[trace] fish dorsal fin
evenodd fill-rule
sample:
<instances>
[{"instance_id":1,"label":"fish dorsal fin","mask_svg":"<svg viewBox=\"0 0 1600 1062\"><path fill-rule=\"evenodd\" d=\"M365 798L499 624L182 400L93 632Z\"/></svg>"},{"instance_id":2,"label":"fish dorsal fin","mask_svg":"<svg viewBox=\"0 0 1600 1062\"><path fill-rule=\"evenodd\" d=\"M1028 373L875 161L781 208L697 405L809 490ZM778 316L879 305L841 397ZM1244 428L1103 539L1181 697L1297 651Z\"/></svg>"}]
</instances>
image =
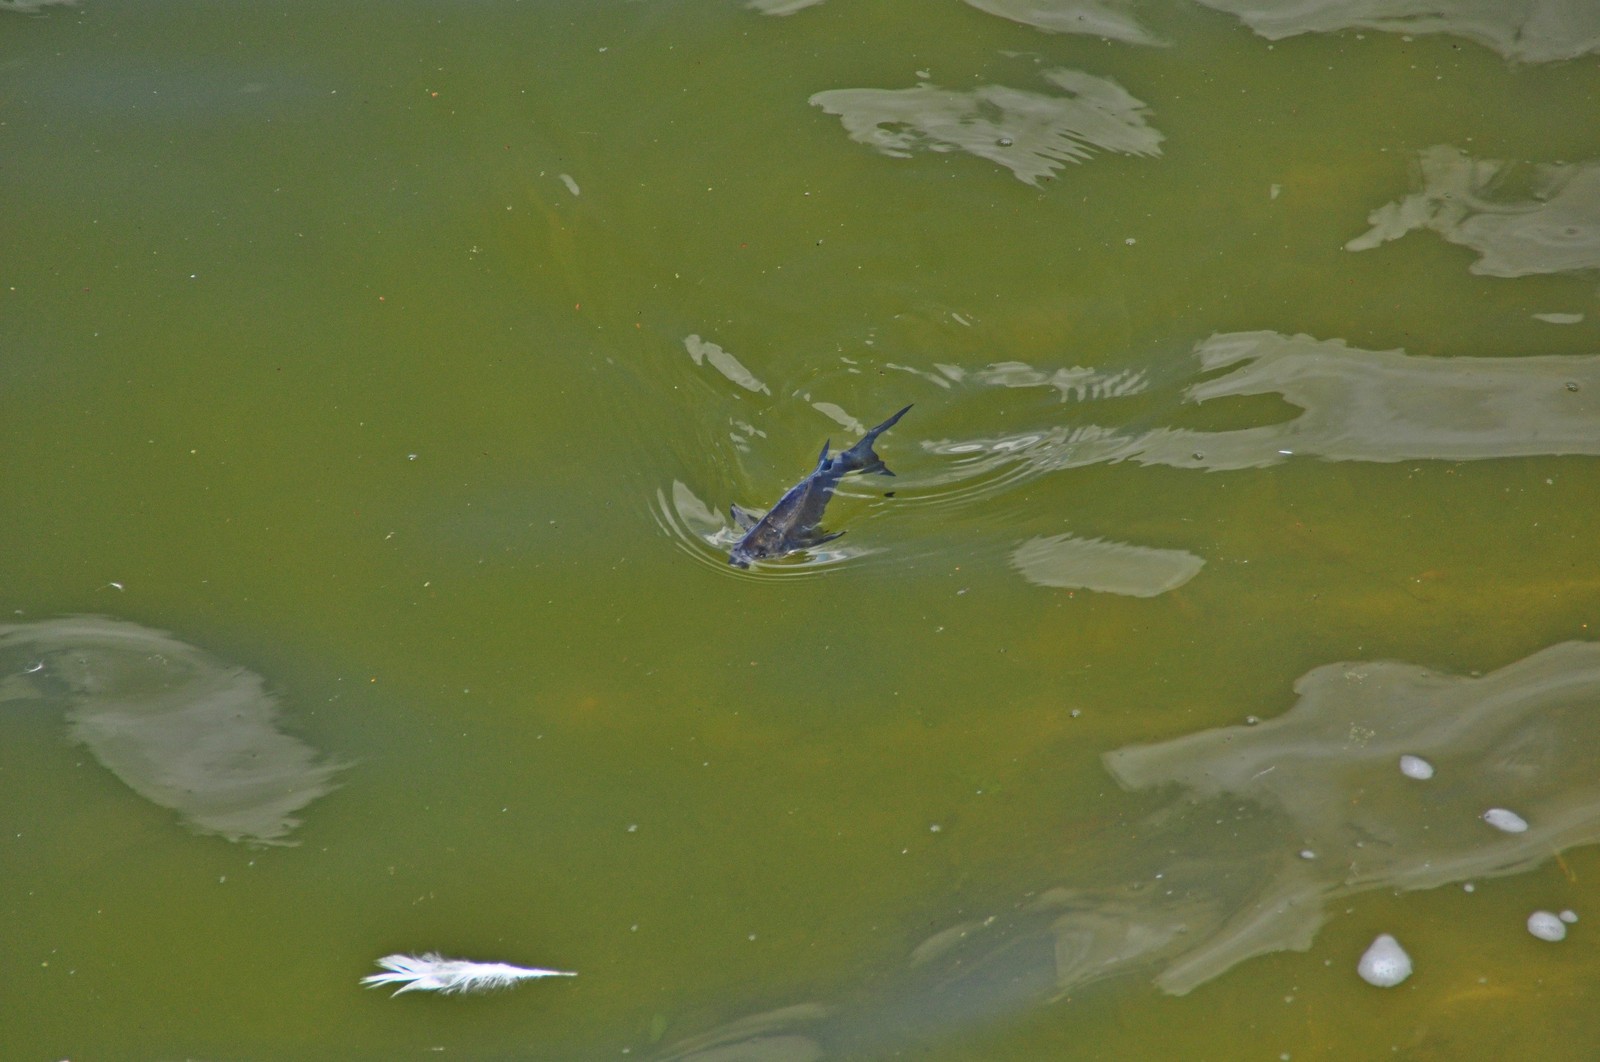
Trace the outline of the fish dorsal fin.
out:
<instances>
[{"instance_id":1,"label":"fish dorsal fin","mask_svg":"<svg viewBox=\"0 0 1600 1062\"><path fill-rule=\"evenodd\" d=\"M819 471L827 467L829 460L829 448L831 443L831 439L825 441L822 447L816 470Z\"/></svg>"},{"instance_id":2,"label":"fish dorsal fin","mask_svg":"<svg viewBox=\"0 0 1600 1062\"><path fill-rule=\"evenodd\" d=\"M797 545L803 548L813 548L841 537L846 532L842 531L829 533L817 528L798 539Z\"/></svg>"},{"instance_id":3,"label":"fish dorsal fin","mask_svg":"<svg viewBox=\"0 0 1600 1062\"><path fill-rule=\"evenodd\" d=\"M746 531L753 529L758 522L758 517L736 504L731 504L730 509L730 515L739 529Z\"/></svg>"}]
</instances>

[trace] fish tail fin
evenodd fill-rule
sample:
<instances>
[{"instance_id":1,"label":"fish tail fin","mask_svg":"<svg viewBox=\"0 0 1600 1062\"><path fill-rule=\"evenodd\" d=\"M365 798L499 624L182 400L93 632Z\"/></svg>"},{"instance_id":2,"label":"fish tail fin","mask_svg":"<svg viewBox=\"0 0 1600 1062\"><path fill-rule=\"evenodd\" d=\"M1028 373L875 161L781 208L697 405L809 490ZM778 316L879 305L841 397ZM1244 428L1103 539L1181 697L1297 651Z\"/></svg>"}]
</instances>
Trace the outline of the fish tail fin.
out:
<instances>
[{"instance_id":1,"label":"fish tail fin","mask_svg":"<svg viewBox=\"0 0 1600 1062\"><path fill-rule=\"evenodd\" d=\"M873 444L879 436L899 421L913 406L908 405L869 431L853 446L836 458L847 472L873 473L892 476L896 474L888 468L873 448Z\"/></svg>"}]
</instances>

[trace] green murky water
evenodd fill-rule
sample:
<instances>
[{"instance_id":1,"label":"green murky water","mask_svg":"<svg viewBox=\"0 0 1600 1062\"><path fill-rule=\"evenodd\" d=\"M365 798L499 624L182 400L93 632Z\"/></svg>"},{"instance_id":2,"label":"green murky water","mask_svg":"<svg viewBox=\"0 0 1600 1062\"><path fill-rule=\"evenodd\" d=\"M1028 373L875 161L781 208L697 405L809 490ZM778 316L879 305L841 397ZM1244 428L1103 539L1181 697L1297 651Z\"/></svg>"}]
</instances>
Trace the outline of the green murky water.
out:
<instances>
[{"instance_id":1,"label":"green murky water","mask_svg":"<svg viewBox=\"0 0 1600 1062\"><path fill-rule=\"evenodd\" d=\"M1600 20L1569 4L1463 4L1434 21L1388 22L1380 4L1307 4L1299 22L1244 3L827 3L85 4L0 13L0 437L7 549L0 553L0 1055L20 1059L941 1058L1585 1058L1597 1040L1600 837L1600 572L1593 557L1600 477ZM764 508L835 446L910 401L916 406L878 445L897 478L851 478L827 514L837 543L745 574L726 567L729 502ZM380 956L426 952L579 972L487 997L363 990ZM1417 973L1387 994L1358 980L1355 962L1380 931L1398 936ZM1523 924L1536 908L1578 914L1565 943L1535 941ZM1501 805L1527 818L1526 834L1500 834L1476 816ZM1436 777L1403 779L1398 754L1424 755Z\"/></svg>"}]
</instances>

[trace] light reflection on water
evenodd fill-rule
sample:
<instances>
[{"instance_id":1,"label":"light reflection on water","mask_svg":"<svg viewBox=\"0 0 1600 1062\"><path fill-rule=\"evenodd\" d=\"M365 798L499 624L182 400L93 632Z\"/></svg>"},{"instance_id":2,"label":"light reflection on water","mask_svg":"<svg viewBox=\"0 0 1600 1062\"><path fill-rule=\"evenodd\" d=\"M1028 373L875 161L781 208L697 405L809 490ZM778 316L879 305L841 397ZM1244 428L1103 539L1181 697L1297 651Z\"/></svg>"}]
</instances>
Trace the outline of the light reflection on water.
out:
<instances>
[{"instance_id":1,"label":"light reflection on water","mask_svg":"<svg viewBox=\"0 0 1600 1062\"><path fill-rule=\"evenodd\" d=\"M0 1055L393 1059L441 1048L460 1057L842 1058L907 1046L996 1058L1233 1056L1236 1030L1259 1023L1293 1056L1378 1054L1368 1033L1398 1015L1436 1057L1473 1057L1449 1037L1492 1025L1549 1056L1596 1039L1585 934L1595 841L1593 528L1600 496L1600 306L1595 303L1596 16L1583 4L1325 2L1002 0L936 5L757 0L744 4L241 5L196 9L89 2L0 4L0 124L8 136L0 214L13 238L0 280L0 450L5 457L0 795L8 998L29 1020L0 1022ZM884 440L896 480L852 476L827 514L845 538L746 573L728 566L729 504L769 505L835 442L910 401L918 410ZM579 969L572 984L468 1001L363 996L356 981L385 952L430 950ZM1329 911L1401 932L1419 974L1374 1005ZM1570 944L1484 967L1533 905L1583 909ZM1504 875L1458 925L1427 918L1451 897L1395 894ZM1475 817L1491 801L1527 817L1528 834L1499 836ZM1426 755L1435 778L1402 779L1396 754ZM1041 1006L1093 984L1087 1005ZM1276 1008L1287 975L1305 1008Z\"/></svg>"}]
</instances>

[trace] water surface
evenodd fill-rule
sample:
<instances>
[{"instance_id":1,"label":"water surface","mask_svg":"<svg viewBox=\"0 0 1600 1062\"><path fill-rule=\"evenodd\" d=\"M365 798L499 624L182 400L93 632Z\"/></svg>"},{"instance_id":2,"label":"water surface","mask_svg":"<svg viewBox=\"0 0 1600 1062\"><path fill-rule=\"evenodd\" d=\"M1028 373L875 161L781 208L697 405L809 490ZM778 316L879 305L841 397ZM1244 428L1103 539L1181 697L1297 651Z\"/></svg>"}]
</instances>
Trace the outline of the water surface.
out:
<instances>
[{"instance_id":1,"label":"water surface","mask_svg":"<svg viewBox=\"0 0 1600 1062\"><path fill-rule=\"evenodd\" d=\"M851 1058L1113 1058L1586 1057L1597 1029L1595 679L1600 497L1600 128L1600 27L1581 5L1487 1L1416 19L1405 5L1133 2L808 3L116 4L0 4L0 454L5 472L0 649L0 1055L21 1058ZM817 460L909 402L916 406L878 445L896 476L849 479L830 508L828 547L745 573L728 568L729 503L765 508ZM484 998L399 997L359 987L384 954L422 952L579 972ZM1358 956L1384 931L1406 946L1417 973L1387 993L1356 978ZM1560 945L1527 934L1535 909L1579 913ZM1528 819L1519 841L1477 818L1493 802ZM1400 754L1426 756L1434 779L1401 776Z\"/></svg>"}]
</instances>

